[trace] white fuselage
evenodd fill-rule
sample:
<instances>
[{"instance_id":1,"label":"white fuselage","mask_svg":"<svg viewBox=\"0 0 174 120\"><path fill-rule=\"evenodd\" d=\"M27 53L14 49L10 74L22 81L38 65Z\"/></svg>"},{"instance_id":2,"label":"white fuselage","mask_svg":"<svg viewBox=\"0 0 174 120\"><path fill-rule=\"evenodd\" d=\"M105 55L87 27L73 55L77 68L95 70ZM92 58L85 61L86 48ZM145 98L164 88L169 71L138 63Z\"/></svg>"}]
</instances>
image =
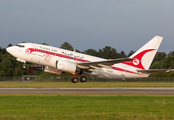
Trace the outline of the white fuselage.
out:
<instances>
[{"instance_id":1,"label":"white fuselage","mask_svg":"<svg viewBox=\"0 0 174 120\"><path fill-rule=\"evenodd\" d=\"M15 46L14 46L7 48L7 51L15 57L21 60L33 63L40 64L45 66L49 66L55 68L55 62L58 60L62 60L74 63L74 64L78 63L87 62L106 61L106 59L101 58L88 55L79 53L77 52L66 50L50 46L43 45L39 44L31 43L22 43ZM120 79L133 78L137 78L148 77L149 75L150 74L146 74L138 73L137 71L138 69L132 66L121 63L117 64L114 64L108 68L103 67L101 70L97 69L95 69L95 71L87 73L84 74L86 74L93 77L105 78L114 79Z\"/></svg>"}]
</instances>

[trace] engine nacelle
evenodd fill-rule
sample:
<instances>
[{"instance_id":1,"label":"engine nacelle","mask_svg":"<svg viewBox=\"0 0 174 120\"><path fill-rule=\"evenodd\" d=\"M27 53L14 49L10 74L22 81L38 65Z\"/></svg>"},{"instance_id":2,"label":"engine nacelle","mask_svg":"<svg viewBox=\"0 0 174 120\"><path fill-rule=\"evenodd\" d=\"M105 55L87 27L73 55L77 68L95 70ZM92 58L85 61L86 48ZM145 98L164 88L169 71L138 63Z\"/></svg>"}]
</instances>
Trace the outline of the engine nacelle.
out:
<instances>
[{"instance_id":1,"label":"engine nacelle","mask_svg":"<svg viewBox=\"0 0 174 120\"><path fill-rule=\"evenodd\" d=\"M61 60L57 60L56 63L56 69L64 72L75 73L77 69L77 66L74 64L67 61Z\"/></svg>"},{"instance_id":2,"label":"engine nacelle","mask_svg":"<svg viewBox=\"0 0 174 120\"><path fill-rule=\"evenodd\" d=\"M62 73L62 71L60 71L52 67L47 66L43 66L42 69L44 72L53 73L54 74L61 75Z\"/></svg>"}]
</instances>

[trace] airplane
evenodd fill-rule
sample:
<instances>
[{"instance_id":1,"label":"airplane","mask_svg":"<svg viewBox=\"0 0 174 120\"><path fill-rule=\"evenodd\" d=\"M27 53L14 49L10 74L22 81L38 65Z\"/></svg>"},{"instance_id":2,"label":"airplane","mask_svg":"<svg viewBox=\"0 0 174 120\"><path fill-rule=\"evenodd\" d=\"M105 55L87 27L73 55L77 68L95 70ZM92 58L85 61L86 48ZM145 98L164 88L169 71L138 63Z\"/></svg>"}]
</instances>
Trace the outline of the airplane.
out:
<instances>
[{"instance_id":1,"label":"airplane","mask_svg":"<svg viewBox=\"0 0 174 120\"><path fill-rule=\"evenodd\" d=\"M112 59L105 59L80 53L73 51L71 51L54 47L33 43L20 43L15 46L8 47L6 51L18 59L15 60L17 60L24 63L28 62L42 65L43 67L43 71L53 73L59 75L60 75L64 72L72 73L73 76L71 80L73 84L78 82L78 78L76 77L77 73L81 75L80 80L82 82L86 82L87 80L86 76L102 78L113 79L118 79L139 78L143 78L148 77L152 72L168 71L164 69L149 69L150 66L161 43L163 39L164 38L160 36L156 36L153 38L131 56L126 58Z\"/></svg>"}]
</instances>

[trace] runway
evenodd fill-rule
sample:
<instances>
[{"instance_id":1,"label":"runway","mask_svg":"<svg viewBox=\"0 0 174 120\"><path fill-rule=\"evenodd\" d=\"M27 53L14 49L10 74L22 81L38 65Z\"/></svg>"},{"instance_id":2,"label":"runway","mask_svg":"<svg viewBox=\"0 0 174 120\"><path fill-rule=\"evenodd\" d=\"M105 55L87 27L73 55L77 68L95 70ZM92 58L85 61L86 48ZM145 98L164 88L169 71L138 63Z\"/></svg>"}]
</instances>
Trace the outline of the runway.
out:
<instances>
[{"instance_id":1,"label":"runway","mask_svg":"<svg viewBox=\"0 0 174 120\"><path fill-rule=\"evenodd\" d=\"M0 94L83 94L95 94L112 95L127 95L125 94L132 95L174 95L174 88L172 87L128 87L130 88L122 87L115 87L113 88L0 88Z\"/></svg>"}]
</instances>

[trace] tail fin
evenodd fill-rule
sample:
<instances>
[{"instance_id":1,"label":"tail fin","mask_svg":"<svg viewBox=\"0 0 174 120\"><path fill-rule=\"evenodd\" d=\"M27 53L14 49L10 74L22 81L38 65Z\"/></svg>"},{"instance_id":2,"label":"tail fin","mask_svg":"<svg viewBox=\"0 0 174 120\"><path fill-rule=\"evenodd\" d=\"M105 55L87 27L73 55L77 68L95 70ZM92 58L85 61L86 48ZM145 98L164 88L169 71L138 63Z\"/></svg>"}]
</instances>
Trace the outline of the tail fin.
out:
<instances>
[{"instance_id":1,"label":"tail fin","mask_svg":"<svg viewBox=\"0 0 174 120\"><path fill-rule=\"evenodd\" d=\"M134 58L135 60L127 62L122 63L125 64L135 67L139 69L148 70L152 62L159 47L162 41L163 37L157 36L156 36L152 39L137 51L131 56L130 57L130 58Z\"/></svg>"}]
</instances>

